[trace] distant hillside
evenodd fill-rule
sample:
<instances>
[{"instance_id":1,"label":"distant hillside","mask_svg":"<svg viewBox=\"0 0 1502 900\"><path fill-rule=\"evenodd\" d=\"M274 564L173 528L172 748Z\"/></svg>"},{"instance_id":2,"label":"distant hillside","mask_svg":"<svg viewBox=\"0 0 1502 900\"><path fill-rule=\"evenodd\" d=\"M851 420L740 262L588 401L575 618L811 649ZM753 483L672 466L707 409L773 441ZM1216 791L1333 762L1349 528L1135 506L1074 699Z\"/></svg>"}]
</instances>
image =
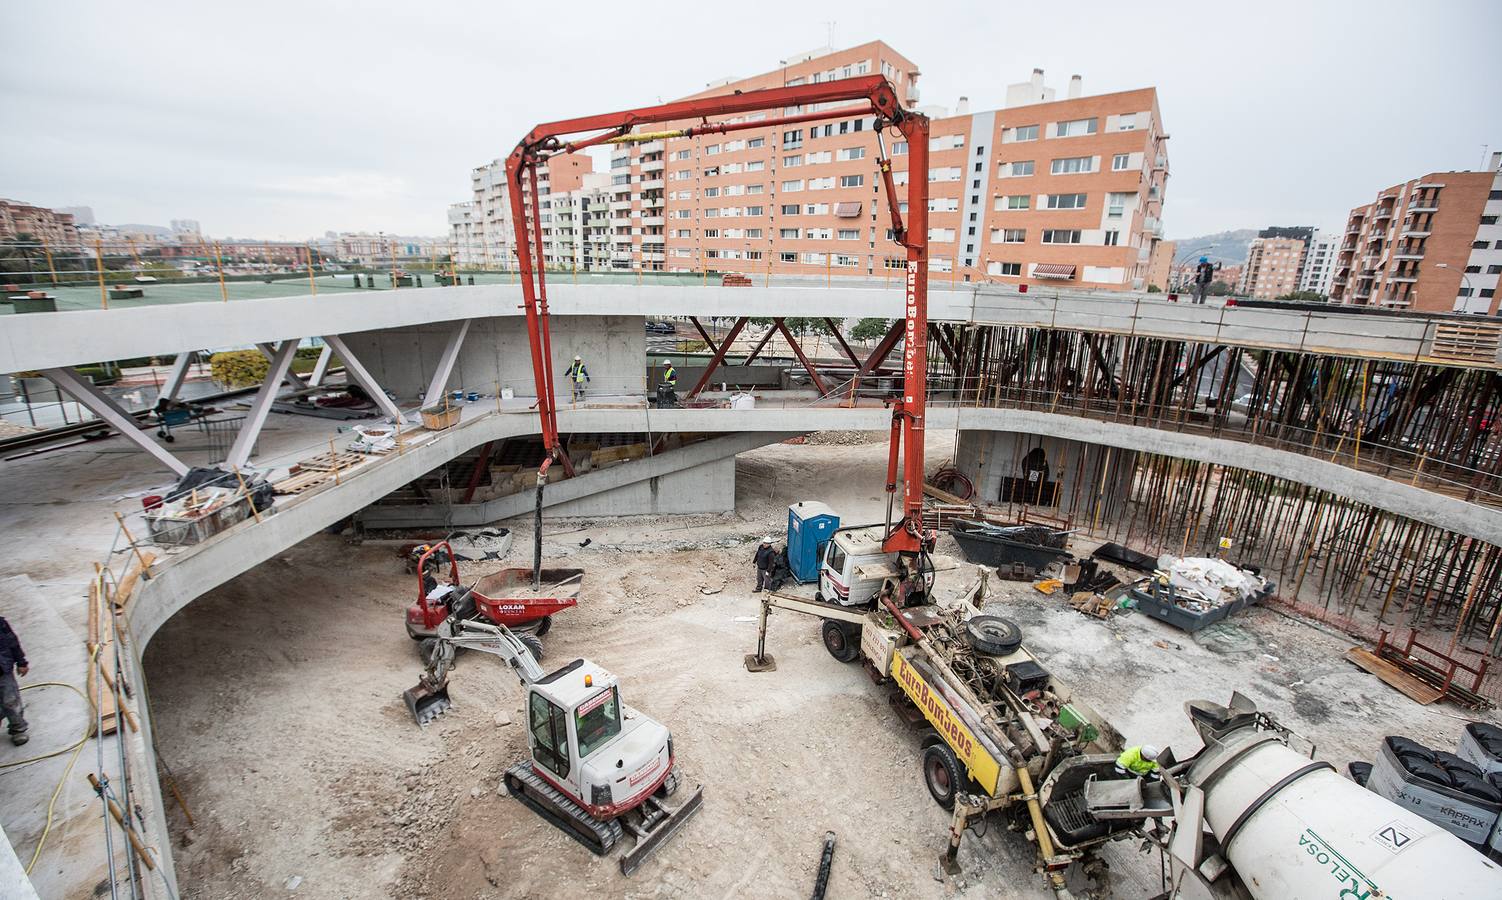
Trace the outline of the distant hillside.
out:
<instances>
[{"instance_id":1,"label":"distant hillside","mask_svg":"<svg viewBox=\"0 0 1502 900\"><path fill-rule=\"evenodd\" d=\"M1246 259L1250 242L1256 237L1258 229L1241 229L1197 237L1176 240L1175 258L1182 260L1197 260L1199 256L1207 256L1211 262L1219 262L1229 265L1243 263Z\"/></svg>"}]
</instances>

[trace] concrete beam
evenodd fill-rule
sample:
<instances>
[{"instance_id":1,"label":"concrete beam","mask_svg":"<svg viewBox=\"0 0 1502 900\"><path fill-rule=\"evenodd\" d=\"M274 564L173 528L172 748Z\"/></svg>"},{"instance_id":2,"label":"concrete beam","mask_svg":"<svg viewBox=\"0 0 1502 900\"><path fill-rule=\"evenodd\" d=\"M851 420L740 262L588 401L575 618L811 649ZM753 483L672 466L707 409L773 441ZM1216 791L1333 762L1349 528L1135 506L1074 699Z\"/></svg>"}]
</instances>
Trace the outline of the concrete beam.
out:
<instances>
[{"instance_id":1,"label":"concrete beam","mask_svg":"<svg viewBox=\"0 0 1502 900\"><path fill-rule=\"evenodd\" d=\"M123 436L157 459L179 476L187 473L189 467L158 444L149 433L139 427L137 420L100 391L87 379L70 368L42 369L42 374L106 422Z\"/></svg>"},{"instance_id":2,"label":"concrete beam","mask_svg":"<svg viewBox=\"0 0 1502 900\"><path fill-rule=\"evenodd\" d=\"M298 343L295 338L282 342L273 353L267 376L253 399L249 410L226 459L226 463L232 467L242 467L246 465L282 383L289 369Z\"/></svg>"},{"instance_id":3,"label":"concrete beam","mask_svg":"<svg viewBox=\"0 0 1502 900\"><path fill-rule=\"evenodd\" d=\"M445 392L448 381L472 320L464 319L451 333L445 346L423 399L423 406L432 406L440 400Z\"/></svg>"},{"instance_id":4,"label":"concrete beam","mask_svg":"<svg viewBox=\"0 0 1502 900\"><path fill-rule=\"evenodd\" d=\"M340 335L326 335L324 339L339 355L344 364L346 373L358 383L395 424L403 421L403 414L349 348Z\"/></svg>"}]
</instances>

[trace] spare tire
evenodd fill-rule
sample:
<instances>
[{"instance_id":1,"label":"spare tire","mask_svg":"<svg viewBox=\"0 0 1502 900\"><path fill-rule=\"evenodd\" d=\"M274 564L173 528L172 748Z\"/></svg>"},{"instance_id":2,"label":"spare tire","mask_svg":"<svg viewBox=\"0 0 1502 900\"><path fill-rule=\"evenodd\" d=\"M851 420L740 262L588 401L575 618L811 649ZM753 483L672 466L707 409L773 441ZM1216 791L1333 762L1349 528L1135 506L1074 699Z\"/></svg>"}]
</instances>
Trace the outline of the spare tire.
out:
<instances>
[{"instance_id":1,"label":"spare tire","mask_svg":"<svg viewBox=\"0 0 1502 900\"><path fill-rule=\"evenodd\" d=\"M976 615L967 620L965 628L966 638L971 647L982 653L997 656L1007 656L1014 652L1021 646L1022 636L1020 627L1010 620L998 616L984 615Z\"/></svg>"},{"instance_id":2,"label":"spare tire","mask_svg":"<svg viewBox=\"0 0 1502 900\"><path fill-rule=\"evenodd\" d=\"M1362 786L1366 786L1373 768L1371 763L1356 761L1348 763L1347 770L1349 775L1353 781Z\"/></svg>"},{"instance_id":3,"label":"spare tire","mask_svg":"<svg viewBox=\"0 0 1502 900\"><path fill-rule=\"evenodd\" d=\"M1389 736L1386 740L1394 753L1401 756L1406 753L1414 753L1427 760L1433 760L1433 752L1423 745L1406 737L1396 736Z\"/></svg>"},{"instance_id":4,"label":"spare tire","mask_svg":"<svg viewBox=\"0 0 1502 900\"><path fill-rule=\"evenodd\" d=\"M1434 751L1434 763L1452 773L1459 771L1480 778L1485 775L1479 767L1455 754L1443 751Z\"/></svg>"}]
</instances>

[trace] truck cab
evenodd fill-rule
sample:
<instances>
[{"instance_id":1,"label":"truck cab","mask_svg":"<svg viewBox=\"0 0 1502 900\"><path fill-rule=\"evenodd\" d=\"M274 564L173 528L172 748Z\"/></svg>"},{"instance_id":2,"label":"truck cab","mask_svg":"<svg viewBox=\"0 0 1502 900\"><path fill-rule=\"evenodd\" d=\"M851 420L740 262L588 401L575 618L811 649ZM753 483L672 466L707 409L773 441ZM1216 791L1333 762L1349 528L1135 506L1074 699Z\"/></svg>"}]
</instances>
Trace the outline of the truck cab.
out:
<instances>
[{"instance_id":1,"label":"truck cab","mask_svg":"<svg viewBox=\"0 0 1502 900\"><path fill-rule=\"evenodd\" d=\"M883 526L872 526L838 531L825 545L819 572L818 598L845 606L862 607L870 604L888 578L898 577L899 573L893 555L882 550ZM927 588L932 588L934 575L930 572L925 577Z\"/></svg>"},{"instance_id":2,"label":"truck cab","mask_svg":"<svg viewBox=\"0 0 1502 900\"><path fill-rule=\"evenodd\" d=\"M528 738L533 770L598 819L611 819L637 806L666 780L673 766L671 736L666 727L621 702L615 676L587 660L574 661L531 685L527 697Z\"/></svg>"}]
</instances>

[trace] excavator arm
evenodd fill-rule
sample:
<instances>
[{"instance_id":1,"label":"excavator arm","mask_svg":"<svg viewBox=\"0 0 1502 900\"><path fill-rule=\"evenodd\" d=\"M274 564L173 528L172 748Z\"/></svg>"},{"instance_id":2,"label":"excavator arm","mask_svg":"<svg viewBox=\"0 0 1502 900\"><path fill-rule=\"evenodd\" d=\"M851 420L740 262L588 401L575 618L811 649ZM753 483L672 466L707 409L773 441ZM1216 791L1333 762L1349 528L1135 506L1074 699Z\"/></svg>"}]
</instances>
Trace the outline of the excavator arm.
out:
<instances>
[{"instance_id":1,"label":"excavator arm","mask_svg":"<svg viewBox=\"0 0 1502 900\"><path fill-rule=\"evenodd\" d=\"M448 693L448 677L457 649L464 648L498 656L505 660L524 687L541 679L546 674L537 661L541 654L541 644L533 635L519 635L503 625L458 619L451 616L440 625L435 635L427 640L434 642L427 654L427 665L417 684L403 693L403 699L417 724L424 725L452 706Z\"/></svg>"}]
</instances>

